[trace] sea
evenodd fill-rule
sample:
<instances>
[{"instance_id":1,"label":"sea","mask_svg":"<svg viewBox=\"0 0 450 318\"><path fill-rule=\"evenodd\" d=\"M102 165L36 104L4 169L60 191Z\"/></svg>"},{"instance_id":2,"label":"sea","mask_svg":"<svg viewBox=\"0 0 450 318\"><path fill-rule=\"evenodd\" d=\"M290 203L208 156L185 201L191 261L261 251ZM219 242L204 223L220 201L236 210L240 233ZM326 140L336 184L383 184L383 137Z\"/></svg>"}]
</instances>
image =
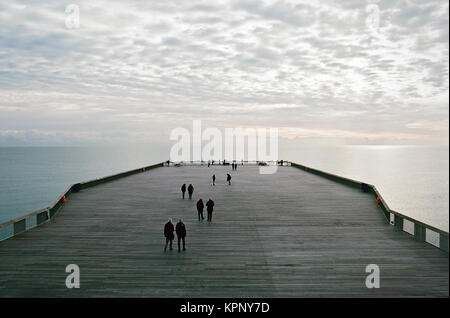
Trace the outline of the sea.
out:
<instances>
[{"instance_id":1,"label":"sea","mask_svg":"<svg viewBox=\"0 0 450 318\"><path fill-rule=\"evenodd\" d=\"M449 231L449 145L439 146L365 146L353 145L351 146L309 146L289 147L278 150L280 159L291 161L360 181L375 185L392 210L397 211L438 228ZM101 177L167 160L169 150L147 146L60 147L0 147L0 224L48 206L71 184Z\"/></svg>"}]
</instances>

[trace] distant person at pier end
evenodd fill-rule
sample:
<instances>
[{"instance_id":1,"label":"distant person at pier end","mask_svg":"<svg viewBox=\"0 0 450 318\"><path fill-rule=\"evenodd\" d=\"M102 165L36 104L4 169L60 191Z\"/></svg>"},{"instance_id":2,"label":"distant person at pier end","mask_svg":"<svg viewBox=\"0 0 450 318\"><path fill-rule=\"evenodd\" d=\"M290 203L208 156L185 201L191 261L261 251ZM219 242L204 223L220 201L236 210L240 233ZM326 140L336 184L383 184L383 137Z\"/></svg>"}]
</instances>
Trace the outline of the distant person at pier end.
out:
<instances>
[{"instance_id":1,"label":"distant person at pier end","mask_svg":"<svg viewBox=\"0 0 450 318\"><path fill-rule=\"evenodd\" d=\"M227 173L227 181L230 186L231 184L231 175Z\"/></svg>"},{"instance_id":2,"label":"distant person at pier end","mask_svg":"<svg viewBox=\"0 0 450 318\"><path fill-rule=\"evenodd\" d=\"M186 184L183 184L181 188L182 193L182 197L184 200L185 196L186 188Z\"/></svg>"},{"instance_id":3,"label":"distant person at pier end","mask_svg":"<svg viewBox=\"0 0 450 318\"><path fill-rule=\"evenodd\" d=\"M215 173L212 177L213 185L215 185L215 182L216 178Z\"/></svg>"},{"instance_id":4,"label":"distant person at pier end","mask_svg":"<svg viewBox=\"0 0 450 318\"><path fill-rule=\"evenodd\" d=\"M204 204L201 197L197 202L196 206L197 208L198 214L198 218L199 222L200 220L204 220L203 212L204 206Z\"/></svg>"},{"instance_id":5,"label":"distant person at pier end","mask_svg":"<svg viewBox=\"0 0 450 318\"><path fill-rule=\"evenodd\" d=\"M166 241L164 250L165 252L170 241L170 250L173 250L172 245L172 241L173 243L174 236L173 231L174 233L174 227L172 221L172 219L169 219L167 223L165 224L164 229L164 235L166 239Z\"/></svg>"},{"instance_id":6,"label":"distant person at pier end","mask_svg":"<svg viewBox=\"0 0 450 318\"><path fill-rule=\"evenodd\" d=\"M207 221L211 222L212 220L212 215L213 211L214 203L210 197L207 203L206 202L207 210Z\"/></svg>"},{"instance_id":7,"label":"distant person at pier end","mask_svg":"<svg viewBox=\"0 0 450 318\"><path fill-rule=\"evenodd\" d=\"M176 226L176 231L178 242L178 252L182 251L181 250L180 247L180 242L182 239L183 245L183 251L187 250L186 249L185 245L186 229L186 228L183 222L182 223L182 219L179 219L179 221Z\"/></svg>"},{"instance_id":8,"label":"distant person at pier end","mask_svg":"<svg viewBox=\"0 0 450 318\"><path fill-rule=\"evenodd\" d=\"M192 199L192 195L194 191L194 188L192 184L191 183L188 187L189 200L190 199Z\"/></svg>"}]
</instances>

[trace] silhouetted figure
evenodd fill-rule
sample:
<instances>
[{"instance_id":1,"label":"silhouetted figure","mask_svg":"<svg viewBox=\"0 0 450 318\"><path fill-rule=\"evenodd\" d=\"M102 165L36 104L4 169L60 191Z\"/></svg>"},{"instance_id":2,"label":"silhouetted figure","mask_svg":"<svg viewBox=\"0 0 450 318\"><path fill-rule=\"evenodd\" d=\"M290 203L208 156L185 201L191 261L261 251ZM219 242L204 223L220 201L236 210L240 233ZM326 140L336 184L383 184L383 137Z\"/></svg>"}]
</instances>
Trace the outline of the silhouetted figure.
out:
<instances>
[{"instance_id":1,"label":"silhouetted figure","mask_svg":"<svg viewBox=\"0 0 450 318\"><path fill-rule=\"evenodd\" d=\"M166 239L166 241L164 251L168 250L167 249L168 244L170 241L170 250L172 250L172 244L174 237L174 233L173 235L174 229L174 227L172 223L172 219L169 219L167 223L165 224L164 229L164 235Z\"/></svg>"},{"instance_id":2,"label":"silhouetted figure","mask_svg":"<svg viewBox=\"0 0 450 318\"><path fill-rule=\"evenodd\" d=\"M183 243L183 251L187 250L186 249L185 246L186 228L183 222L182 223L182 219L179 219L179 221L176 225L176 231L178 242L178 251L179 253L181 251L180 244L181 239Z\"/></svg>"},{"instance_id":3,"label":"silhouetted figure","mask_svg":"<svg viewBox=\"0 0 450 318\"><path fill-rule=\"evenodd\" d=\"M208 169L210 166L210 161L208 161Z\"/></svg>"},{"instance_id":4,"label":"silhouetted figure","mask_svg":"<svg viewBox=\"0 0 450 318\"><path fill-rule=\"evenodd\" d=\"M237 171L237 163L235 163L234 166L234 170Z\"/></svg>"},{"instance_id":5,"label":"silhouetted figure","mask_svg":"<svg viewBox=\"0 0 450 318\"><path fill-rule=\"evenodd\" d=\"M198 215L199 222L201 220L199 219L204 220L203 212L204 206L204 204L201 197L197 202L196 207L197 207Z\"/></svg>"},{"instance_id":6,"label":"silhouetted figure","mask_svg":"<svg viewBox=\"0 0 450 318\"><path fill-rule=\"evenodd\" d=\"M192 195L194 191L194 188L191 183L188 187L189 200L190 199L192 199Z\"/></svg>"},{"instance_id":7,"label":"silhouetted figure","mask_svg":"<svg viewBox=\"0 0 450 318\"><path fill-rule=\"evenodd\" d=\"M227 173L227 181L230 186L231 184L231 175Z\"/></svg>"},{"instance_id":8,"label":"silhouetted figure","mask_svg":"<svg viewBox=\"0 0 450 318\"><path fill-rule=\"evenodd\" d=\"M215 182L216 178L215 173L212 177L213 183L214 186L215 184Z\"/></svg>"},{"instance_id":9,"label":"silhouetted figure","mask_svg":"<svg viewBox=\"0 0 450 318\"><path fill-rule=\"evenodd\" d=\"M182 193L182 197L184 200L185 196L186 188L186 184L183 184L181 188Z\"/></svg>"},{"instance_id":10,"label":"silhouetted figure","mask_svg":"<svg viewBox=\"0 0 450 318\"><path fill-rule=\"evenodd\" d=\"M207 210L207 221L211 222L212 220L212 215L213 211L214 203L210 197L207 203L206 202Z\"/></svg>"}]
</instances>

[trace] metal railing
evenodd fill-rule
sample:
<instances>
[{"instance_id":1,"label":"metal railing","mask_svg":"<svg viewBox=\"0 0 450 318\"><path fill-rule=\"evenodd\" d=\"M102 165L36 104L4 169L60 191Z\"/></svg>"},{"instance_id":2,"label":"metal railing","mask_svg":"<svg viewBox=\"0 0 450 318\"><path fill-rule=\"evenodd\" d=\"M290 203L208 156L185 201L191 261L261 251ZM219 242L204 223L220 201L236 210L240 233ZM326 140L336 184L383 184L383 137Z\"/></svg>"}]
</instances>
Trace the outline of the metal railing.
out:
<instances>
[{"instance_id":1,"label":"metal railing","mask_svg":"<svg viewBox=\"0 0 450 318\"><path fill-rule=\"evenodd\" d=\"M357 188L364 192L373 195L378 205L386 218L386 221L397 229L405 232L414 236L417 241L426 242L448 253L449 253L449 232L437 228L393 210L390 208L380 193L374 185L369 184L326 172L313 168L291 162L290 165L297 168L305 171L351 187Z\"/></svg>"},{"instance_id":2,"label":"metal railing","mask_svg":"<svg viewBox=\"0 0 450 318\"><path fill-rule=\"evenodd\" d=\"M448 253L449 253L449 233L443 230L437 228L395 211L391 210L375 186L370 184L354 180L289 161L283 161L283 165L292 166L305 171L351 187L360 189L362 191L373 195L377 201L378 205L386 217L386 221L397 229L413 235L416 240L429 243ZM6 222L0 225L0 241L4 240L47 222L53 218L71 194L93 186L135 174L145 172L151 169L164 166L207 165L208 161L192 161L175 163L167 161L161 163L132 170L84 182L71 185L66 191L57 198L53 204L48 207ZM271 165L280 164L280 161L263 162L261 161L236 161L237 164L252 165L266 164ZM213 165L223 165L223 161L213 162ZM227 161L228 164L233 161Z\"/></svg>"},{"instance_id":3,"label":"metal railing","mask_svg":"<svg viewBox=\"0 0 450 318\"><path fill-rule=\"evenodd\" d=\"M51 220L58 212L72 194L93 186L111 181L139 173L142 173L158 167L162 167L165 163L158 163L158 164L147 166L132 170L92 180L70 185L67 190L62 193L50 206L45 208L14 219L1 224L0 225L0 241L5 240L33 228L41 225Z\"/></svg>"}]
</instances>

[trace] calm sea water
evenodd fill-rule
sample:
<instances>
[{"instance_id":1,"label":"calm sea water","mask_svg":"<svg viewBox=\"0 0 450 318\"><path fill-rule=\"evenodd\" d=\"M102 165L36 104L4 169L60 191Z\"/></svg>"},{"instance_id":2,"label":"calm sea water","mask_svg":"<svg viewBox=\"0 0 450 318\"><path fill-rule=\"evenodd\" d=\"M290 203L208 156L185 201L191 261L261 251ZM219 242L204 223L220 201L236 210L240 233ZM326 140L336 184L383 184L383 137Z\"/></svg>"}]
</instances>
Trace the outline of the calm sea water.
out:
<instances>
[{"instance_id":1,"label":"calm sea water","mask_svg":"<svg viewBox=\"0 0 450 318\"><path fill-rule=\"evenodd\" d=\"M430 147L418 146L343 146L341 147L280 147L280 158L296 162L337 174L376 185L391 208L437 227L449 231L449 146ZM167 160L169 150L150 147L104 147L100 148L86 147L0 147L0 223L4 222L50 205L70 184L120 172Z\"/></svg>"}]
</instances>

